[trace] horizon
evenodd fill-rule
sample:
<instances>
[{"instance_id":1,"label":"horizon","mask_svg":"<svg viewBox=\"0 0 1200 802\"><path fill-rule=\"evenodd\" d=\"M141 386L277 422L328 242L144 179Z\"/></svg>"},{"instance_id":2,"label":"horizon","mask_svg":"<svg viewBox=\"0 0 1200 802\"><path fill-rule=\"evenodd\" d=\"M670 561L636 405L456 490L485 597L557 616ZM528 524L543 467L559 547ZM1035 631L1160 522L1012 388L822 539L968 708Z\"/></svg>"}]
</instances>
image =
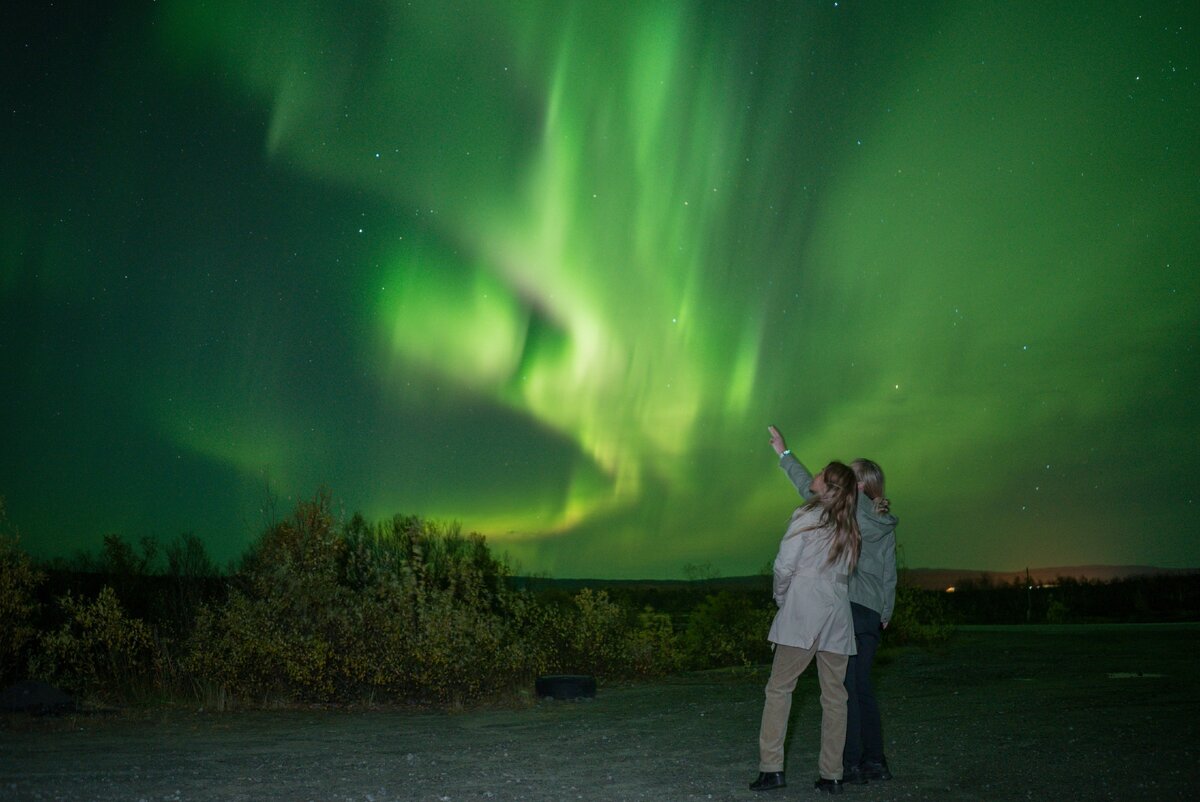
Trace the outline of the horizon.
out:
<instances>
[{"instance_id":1,"label":"horizon","mask_svg":"<svg viewBox=\"0 0 1200 802\"><path fill-rule=\"evenodd\" d=\"M936 566L912 566L901 564L897 566L899 573L911 572L957 574L966 579L970 575L1018 575L1024 573L1039 575L1062 571L1076 571L1081 573L1059 574L1071 578L1095 578L1098 573L1110 579L1135 578L1139 576L1165 574L1184 574L1200 572L1200 566L1173 567L1145 564L1109 564L1031 565L1018 568L992 568ZM507 554L492 554L506 565L511 578L569 582L697 582L742 580L770 576L766 566L760 572L724 575L710 564L687 564L681 570L682 576L625 576L621 577L589 576L560 576L536 572L519 574L509 563ZM80 549L72 554L40 555L31 554L35 564L42 568L74 570L82 564L98 565L103 559L103 545L101 541L94 550ZM150 536L155 551L154 556L149 562L149 573L157 573L157 567L165 557L164 546L191 533L184 533L176 538L164 540ZM250 551L252 546L235 558L221 562L213 560L212 564L219 574L228 575L239 570L237 565ZM144 544L124 537L118 533L113 533L135 551L144 554ZM11 532L0 530L0 536L16 534L18 547L22 547L19 529L10 523Z\"/></svg>"},{"instance_id":2,"label":"horizon","mask_svg":"<svg viewBox=\"0 0 1200 802\"><path fill-rule=\"evenodd\" d=\"M140 7L104 0L74 8L18 2L4 31L6 120L0 248L1 494L30 554L68 556L115 532L129 541L194 532L218 565L244 554L268 519L329 486L336 504L378 522L398 513L460 524L531 573L680 577L690 564L750 576L772 558L797 497L767 443L771 423L810 469L866 455L884 466L904 564L1197 566L1196 490L1172 482L1200 471L1200 226L1200 6L1194 3L1000 4L797 3L750 8L709 1L635 4L364 4L168 0Z\"/></svg>"}]
</instances>

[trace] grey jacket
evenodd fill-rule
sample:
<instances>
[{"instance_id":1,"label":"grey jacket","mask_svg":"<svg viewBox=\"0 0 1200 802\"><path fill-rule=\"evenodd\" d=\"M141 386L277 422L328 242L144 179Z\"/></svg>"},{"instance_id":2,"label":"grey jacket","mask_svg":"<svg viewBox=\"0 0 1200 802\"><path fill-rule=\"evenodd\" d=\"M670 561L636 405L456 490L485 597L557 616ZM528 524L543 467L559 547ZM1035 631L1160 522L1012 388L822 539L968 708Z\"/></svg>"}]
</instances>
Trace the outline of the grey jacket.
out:
<instances>
[{"instance_id":1,"label":"grey jacket","mask_svg":"<svg viewBox=\"0 0 1200 802\"><path fill-rule=\"evenodd\" d=\"M857 503L856 516L862 540L859 560L849 579L849 600L880 613L881 623L889 622L894 608L896 583L897 579L895 531L899 519L887 513L875 513L873 500L859 492ZM780 465L803 498L808 501L813 495L811 490L812 474L793 454L785 454L780 460Z\"/></svg>"}]
</instances>

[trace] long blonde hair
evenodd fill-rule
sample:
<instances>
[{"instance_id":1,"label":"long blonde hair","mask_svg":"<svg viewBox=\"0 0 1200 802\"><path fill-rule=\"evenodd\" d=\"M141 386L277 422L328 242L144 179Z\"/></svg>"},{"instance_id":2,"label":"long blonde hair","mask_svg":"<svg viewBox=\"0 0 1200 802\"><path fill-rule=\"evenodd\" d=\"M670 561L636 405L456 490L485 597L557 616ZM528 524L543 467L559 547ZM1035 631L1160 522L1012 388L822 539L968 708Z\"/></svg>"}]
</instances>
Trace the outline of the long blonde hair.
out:
<instances>
[{"instance_id":1,"label":"long blonde hair","mask_svg":"<svg viewBox=\"0 0 1200 802\"><path fill-rule=\"evenodd\" d=\"M887 503L884 490L884 474L881 467L874 461L862 458L852 461L851 466L858 482L862 483L863 493L873 501L876 513L881 512L881 505L886 511Z\"/></svg>"},{"instance_id":2,"label":"long blonde hair","mask_svg":"<svg viewBox=\"0 0 1200 802\"><path fill-rule=\"evenodd\" d=\"M844 464L836 461L828 464L821 473L825 486L825 491L819 495L814 495L805 506L819 508L821 512L818 521L811 528L832 528L827 564L835 563L848 551L850 556L849 569L853 570L860 554L861 538L856 518L857 478L853 470Z\"/></svg>"}]
</instances>

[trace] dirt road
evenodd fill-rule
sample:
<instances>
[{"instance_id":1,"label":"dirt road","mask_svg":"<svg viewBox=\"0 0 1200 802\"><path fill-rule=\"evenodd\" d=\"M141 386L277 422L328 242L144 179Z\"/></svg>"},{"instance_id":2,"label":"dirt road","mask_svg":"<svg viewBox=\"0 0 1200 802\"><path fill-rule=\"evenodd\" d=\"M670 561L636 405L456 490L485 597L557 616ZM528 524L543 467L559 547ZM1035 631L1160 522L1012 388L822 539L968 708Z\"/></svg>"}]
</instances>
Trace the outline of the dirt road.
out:
<instances>
[{"instance_id":1,"label":"dirt road","mask_svg":"<svg viewBox=\"0 0 1200 802\"><path fill-rule=\"evenodd\" d=\"M603 686L593 701L535 702L524 708L446 714L387 710L208 713L173 711L54 719L6 718L0 731L0 800L340 800L370 802L397 800L763 800L746 787L756 772L756 741L766 667L753 672L706 672L655 684ZM1193 799L1200 781L1200 674L1193 662L1200 626L978 628L962 631L942 651L899 651L877 670L893 781L846 788L843 800ZM788 754L788 789L767 794L768 799L813 798L820 712L815 677L807 673L796 692Z\"/></svg>"}]
</instances>

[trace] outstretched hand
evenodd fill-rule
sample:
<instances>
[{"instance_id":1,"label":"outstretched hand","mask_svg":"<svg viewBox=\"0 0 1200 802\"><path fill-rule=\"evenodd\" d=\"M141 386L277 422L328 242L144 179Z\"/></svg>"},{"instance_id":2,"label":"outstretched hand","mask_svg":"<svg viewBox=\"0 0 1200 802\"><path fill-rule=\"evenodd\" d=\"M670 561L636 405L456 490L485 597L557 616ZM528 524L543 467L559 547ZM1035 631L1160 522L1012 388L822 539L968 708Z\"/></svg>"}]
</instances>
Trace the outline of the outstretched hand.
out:
<instances>
[{"instance_id":1,"label":"outstretched hand","mask_svg":"<svg viewBox=\"0 0 1200 802\"><path fill-rule=\"evenodd\" d=\"M770 434L770 444L778 455L782 455L787 448L786 443L782 435L775 426L771 425L767 427Z\"/></svg>"}]
</instances>

